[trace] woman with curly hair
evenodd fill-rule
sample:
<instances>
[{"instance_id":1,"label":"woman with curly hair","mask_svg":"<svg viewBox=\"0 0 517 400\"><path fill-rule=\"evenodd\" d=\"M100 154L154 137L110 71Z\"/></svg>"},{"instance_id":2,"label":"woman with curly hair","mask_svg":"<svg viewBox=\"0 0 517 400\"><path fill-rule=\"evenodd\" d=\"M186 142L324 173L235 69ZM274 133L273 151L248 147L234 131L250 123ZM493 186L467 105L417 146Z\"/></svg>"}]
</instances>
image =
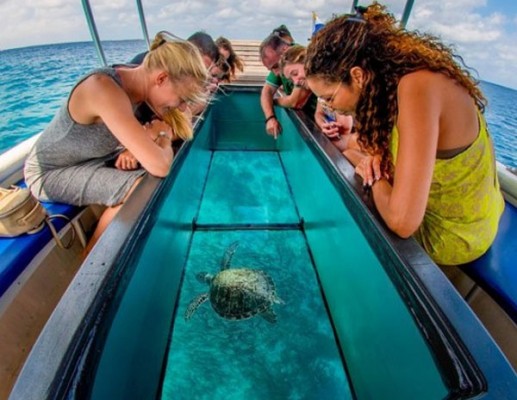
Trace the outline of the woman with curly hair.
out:
<instances>
[{"instance_id":1,"label":"woman with curly hair","mask_svg":"<svg viewBox=\"0 0 517 400\"><path fill-rule=\"evenodd\" d=\"M355 14L336 17L317 33L309 45L305 69L310 88L338 112L354 116L361 146L369 155L356 162L356 172L371 189L374 203L387 226L403 239L414 235L435 262L442 265L457 265L474 260L487 251L495 237L504 203L498 184L493 147L483 115L486 100L460 57L433 36L404 30L384 7L375 3Z\"/></svg>"}]
</instances>

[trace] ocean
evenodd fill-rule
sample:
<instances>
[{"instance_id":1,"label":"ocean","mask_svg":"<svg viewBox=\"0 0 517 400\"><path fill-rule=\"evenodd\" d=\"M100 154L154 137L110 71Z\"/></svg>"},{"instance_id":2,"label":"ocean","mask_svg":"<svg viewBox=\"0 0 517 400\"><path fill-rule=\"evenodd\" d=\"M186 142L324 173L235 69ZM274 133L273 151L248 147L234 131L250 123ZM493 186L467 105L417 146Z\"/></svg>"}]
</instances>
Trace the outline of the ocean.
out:
<instances>
[{"instance_id":1,"label":"ocean","mask_svg":"<svg viewBox=\"0 0 517 400\"><path fill-rule=\"evenodd\" d=\"M90 70L99 66L99 62L93 43L89 42L78 42L37 46L0 51L0 154L19 143L44 129L60 106L79 77ZM489 102L486 116L489 128L494 139L497 159L504 164L517 168L517 90L482 81L481 87ZM143 40L103 41L104 52L108 63L113 64L127 62L135 55L145 50L147 46Z\"/></svg>"}]
</instances>

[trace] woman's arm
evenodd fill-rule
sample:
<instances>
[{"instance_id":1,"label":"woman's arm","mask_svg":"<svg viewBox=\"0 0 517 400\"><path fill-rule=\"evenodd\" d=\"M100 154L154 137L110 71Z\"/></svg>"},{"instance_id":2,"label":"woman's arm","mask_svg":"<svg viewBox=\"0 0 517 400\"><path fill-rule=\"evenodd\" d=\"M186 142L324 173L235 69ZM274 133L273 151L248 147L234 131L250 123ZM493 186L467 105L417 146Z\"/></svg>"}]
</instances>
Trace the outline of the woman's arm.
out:
<instances>
[{"instance_id":1,"label":"woman's arm","mask_svg":"<svg viewBox=\"0 0 517 400\"><path fill-rule=\"evenodd\" d=\"M440 127L440 121L442 110L442 91L444 87L438 74L427 71L419 71L405 76L401 79L398 89L398 102L399 110L396 124L399 132L399 145L392 186L378 175L373 178L377 179L372 188L373 199L380 214L390 229L400 236L406 238L410 236L417 230L423 219L427 204L436 157L436 153Z\"/></svg>"},{"instance_id":2,"label":"woman's arm","mask_svg":"<svg viewBox=\"0 0 517 400\"><path fill-rule=\"evenodd\" d=\"M291 94L276 98L276 103L280 106L288 108L294 108L298 109L303 107L312 93L311 91L300 87L295 87L291 93Z\"/></svg>"},{"instance_id":3,"label":"woman's arm","mask_svg":"<svg viewBox=\"0 0 517 400\"><path fill-rule=\"evenodd\" d=\"M70 98L69 109L72 117L77 123L90 124L104 122L108 128L126 149L130 151L142 166L152 175L159 177L164 177L168 174L173 158L173 152L171 147L172 131L166 123L154 124L146 130L134 116L131 102L125 91L109 77L100 74L93 75L77 86ZM165 132L164 136L157 137L161 132Z\"/></svg>"}]
</instances>

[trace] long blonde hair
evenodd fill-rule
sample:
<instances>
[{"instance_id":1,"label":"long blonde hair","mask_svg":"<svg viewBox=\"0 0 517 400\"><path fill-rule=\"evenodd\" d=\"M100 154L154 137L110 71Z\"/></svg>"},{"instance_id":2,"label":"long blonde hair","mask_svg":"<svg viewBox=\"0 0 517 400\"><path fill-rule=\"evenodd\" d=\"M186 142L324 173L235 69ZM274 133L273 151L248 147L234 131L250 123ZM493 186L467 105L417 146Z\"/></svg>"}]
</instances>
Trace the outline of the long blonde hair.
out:
<instances>
[{"instance_id":1,"label":"long blonde hair","mask_svg":"<svg viewBox=\"0 0 517 400\"><path fill-rule=\"evenodd\" d=\"M186 114L177 109L169 109L163 116L163 121L169 125L172 129L173 133L179 138L183 140L188 141L192 139L193 135L192 124Z\"/></svg>"},{"instance_id":2,"label":"long blonde hair","mask_svg":"<svg viewBox=\"0 0 517 400\"><path fill-rule=\"evenodd\" d=\"M172 41L166 40L164 32L159 32L155 38L151 45L150 50L143 60L144 67L150 70L161 69L167 71L170 80L174 82L180 82L188 78L193 81L192 90L187 96L189 102L196 103L204 103L207 99L205 88L209 75L200 53L196 46L187 41L179 40ZM177 109L171 109L163 116L163 120L172 128L175 135L184 140L191 140L193 135L191 123L185 114Z\"/></svg>"}]
</instances>

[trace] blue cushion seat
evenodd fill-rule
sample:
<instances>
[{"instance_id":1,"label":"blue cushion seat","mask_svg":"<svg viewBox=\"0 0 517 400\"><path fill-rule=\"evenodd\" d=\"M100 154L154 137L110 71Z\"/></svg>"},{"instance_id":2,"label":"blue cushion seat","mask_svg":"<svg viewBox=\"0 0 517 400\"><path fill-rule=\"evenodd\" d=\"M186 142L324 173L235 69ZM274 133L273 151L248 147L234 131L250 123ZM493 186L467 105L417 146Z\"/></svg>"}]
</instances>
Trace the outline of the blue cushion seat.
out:
<instances>
[{"instance_id":1,"label":"blue cushion seat","mask_svg":"<svg viewBox=\"0 0 517 400\"><path fill-rule=\"evenodd\" d=\"M0 238L0 296L2 296L9 287L23 271L34 257L38 254L53 237L49 228L45 223L45 227L37 233L33 234L25 234L12 238ZM65 215L72 220L83 208L60 203L52 203L42 202L49 215L60 214ZM68 223L63 218L56 218L51 221L58 232Z\"/></svg>"},{"instance_id":2,"label":"blue cushion seat","mask_svg":"<svg viewBox=\"0 0 517 400\"><path fill-rule=\"evenodd\" d=\"M491 247L483 256L476 260L461 267L464 272L477 284L484 290L503 308L513 321L517 323L517 208L507 202L505 209L499 224L499 229L495 240Z\"/></svg>"}]
</instances>

